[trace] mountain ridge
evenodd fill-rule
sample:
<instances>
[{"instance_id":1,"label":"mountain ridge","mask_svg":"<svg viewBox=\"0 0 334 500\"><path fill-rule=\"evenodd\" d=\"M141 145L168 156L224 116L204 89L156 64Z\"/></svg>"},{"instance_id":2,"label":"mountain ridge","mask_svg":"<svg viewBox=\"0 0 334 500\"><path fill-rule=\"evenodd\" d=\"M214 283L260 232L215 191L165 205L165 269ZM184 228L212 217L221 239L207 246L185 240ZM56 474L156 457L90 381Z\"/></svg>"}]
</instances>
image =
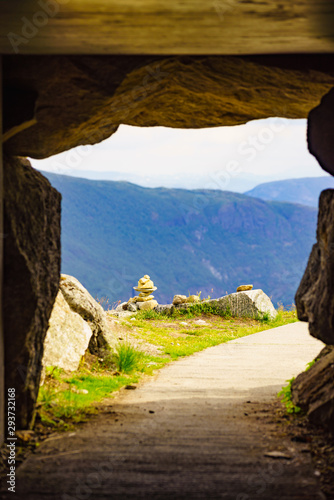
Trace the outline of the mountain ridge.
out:
<instances>
[{"instance_id":1,"label":"mountain ridge","mask_svg":"<svg viewBox=\"0 0 334 500\"><path fill-rule=\"evenodd\" d=\"M245 195L250 196L268 201L278 201L303 204L307 206L318 207L318 201L321 191L328 188L334 188L334 178L331 176L322 176L320 177L310 177L290 179L262 183L250 190L244 192Z\"/></svg>"},{"instance_id":2,"label":"mountain ridge","mask_svg":"<svg viewBox=\"0 0 334 500\"><path fill-rule=\"evenodd\" d=\"M203 292L201 297L211 295L217 297L235 291L238 285L250 282L257 288L261 288L276 301L291 305L315 237L316 209L287 203L267 202L238 193L216 190L194 190L141 187L126 181L94 181L55 174L43 173L63 196L62 213L62 272L75 276L96 297L109 297L111 302L127 300L133 293L133 287L142 275L149 274L158 288L155 295L160 303L171 302L174 294Z\"/></svg>"}]
</instances>

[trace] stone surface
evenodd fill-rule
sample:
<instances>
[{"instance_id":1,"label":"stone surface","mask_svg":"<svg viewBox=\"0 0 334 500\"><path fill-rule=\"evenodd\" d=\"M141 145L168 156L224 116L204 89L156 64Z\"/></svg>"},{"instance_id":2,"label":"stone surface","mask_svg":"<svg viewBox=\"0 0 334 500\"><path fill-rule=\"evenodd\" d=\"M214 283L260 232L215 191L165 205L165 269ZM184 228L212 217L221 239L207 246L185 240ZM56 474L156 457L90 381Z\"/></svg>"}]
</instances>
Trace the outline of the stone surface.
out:
<instances>
[{"instance_id":1,"label":"stone surface","mask_svg":"<svg viewBox=\"0 0 334 500\"><path fill-rule=\"evenodd\" d=\"M195 320L194 319L194 324L201 325L201 326L208 325L208 324L205 320L199 319Z\"/></svg>"},{"instance_id":2,"label":"stone surface","mask_svg":"<svg viewBox=\"0 0 334 500\"><path fill-rule=\"evenodd\" d=\"M175 295L173 299L173 305L178 305L186 302L187 298L187 296L183 295Z\"/></svg>"},{"instance_id":3,"label":"stone surface","mask_svg":"<svg viewBox=\"0 0 334 500\"><path fill-rule=\"evenodd\" d=\"M238 292L251 290L253 289L253 285L241 285L239 286L238 286L236 291Z\"/></svg>"},{"instance_id":4,"label":"stone surface","mask_svg":"<svg viewBox=\"0 0 334 500\"><path fill-rule=\"evenodd\" d=\"M137 288L134 289L138 291L141 290L142 290L146 292L148 290L153 290L154 288L154 284L149 275L143 275L145 276L139 279Z\"/></svg>"},{"instance_id":5,"label":"stone surface","mask_svg":"<svg viewBox=\"0 0 334 500\"><path fill-rule=\"evenodd\" d=\"M200 302L200 299L198 295L191 295L188 297L186 297L186 301L185 302L189 304L193 303L197 303Z\"/></svg>"},{"instance_id":6,"label":"stone surface","mask_svg":"<svg viewBox=\"0 0 334 500\"><path fill-rule=\"evenodd\" d=\"M295 300L297 309L298 317L301 321L308 321L310 334L328 344L334 344L334 283L333 279L334 275L334 190L325 190L320 194L317 234L317 242L313 247L307 266L306 270L296 294Z\"/></svg>"},{"instance_id":7,"label":"stone surface","mask_svg":"<svg viewBox=\"0 0 334 500\"><path fill-rule=\"evenodd\" d=\"M323 169L333 175L334 175L334 102L334 89L332 89L321 99L321 103L309 112L308 123L308 128L307 132L308 138L308 146L310 153L314 155Z\"/></svg>"},{"instance_id":8,"label":"stone surface","mask_svg":"<svg viewBox=\"0 0 334 500\"><path fill-rule=\"evenodd\" d=\"M256 317L261 316L266 313L268 313L271 319L276 318L277 313L270 299L263 291L258 289L259 290L253 290L233 293L217 299L205 301L216 305L224 310L230 309L232 316L249 317Z\"/></svg>"},{"instance_id":9,"label":"stone surface","mask_svg":"<svg viewBox=\"0 0 334 500\"><path fill-rule=\"evenodd\" d=\"M118 311L122 311L127 310L128 304L127 302L124 302L120 304L116 307L116 309L114 310Z\"/></svg>"},{"instance_id":10,"label":"stone surface","mask_svg":"<svg viewBox=\"0 0 334 500\"><path fill-rule=\"evenodd\" d=\"M147 294L140 294L136 299L136 303L141 302L149 301L155 298L154 297L154 296L150 294L150 292Z\"/></svg>"},{"instance_id":11,"label":"stone surface","mask_svg":"<svg viewBox=\"0 0 334 500\"><path fill-rule=\"evenodd\" d=\"M132 297L129 301L130 303L135 304L135 311L138 308L145 310L149 310L156 306L150 307L153 303L157 304L158 303L154 300L154 296L150 294L157 289L152 280L151 280L149 275L145 275L139 279L137 287L133 287L136 291L140 292L138 296ZM149 303L145 309L141 304L145 302Z\"/></svg>"},{"instance_id":12,"label":"stone surface","mask_svg":"<svg viewBox=\"0 0 334 500\"><path fill-rule=\"evenodd\" d=\"M332 432L334 432L334 346L324 349L324 356L320 352L320 357L310 369L300 374L294 381L292 385L292 399L295 404L303 409L307 414L311 422L315 424L324 426Z\"/></svg>"},{"instance_id":13,"label":"stone surface","mask_svg":"<svg viewBox=\"0 0 334 500\"><path fill-rule=\"evenodd\" d=\"M56 298L49 322L49 326L44 343L44 352L42 362L43 367L56 366L71 371L78 369L81 358L85 353L88 347L92 334L92 330L86 321L77 313L73 311L67 303L61 291L59 291Z\"/></svg>"},{"instance_id":14,"label":"stone surface","mask_svg":"<svg viewBox=\"0 0 334 500\"><path fill-rule=\"evenodd\" d=\"M165 313L172 312L175 308L173 304L159 304L153 309L158 313Z\"/></svg>"},{"instance_id":15,"label":"stone surface","mask_svg":"<svg viewBox=\"0 0 334 500\"><path fill-rule=\"evenodd\" d=\"M125 318L132 316L135 313L130 311L123 311L125 310L117 312L115 311L109 311L109 313L112 317Z\"/></svg>"},{"instance_id":16,"label":"stone surface","mask_svg":"<svg viewBox=\"0 0 334 500\"><path fill-rule=\"evenodd\" d=\"M92 335L89 344L89 349L92 354L100 354L105 349L112 348L116 345L116 340L111 332L106 320L106 314L101 305L97 303L89 293L77 279L68 275L62 274L60 281L60 289L71 310L77 313L87 322L91 329Z\"/></svg>"},{"instance_id":17,"label":"stone surface","mask_svg":"<svg viewBox=\"0 0 334 500\"><path fill-rule=\"evenodd\" d=\"M266 56L248 58L225 56L182 57L118 56L32 57L6 57L4 63L4 130L8 138L3 147L10 153L37 158L46 157L83 144L93 144L104 140L116 131L119 124L127 124L139 126L161 126L177 128L193 128L234 125L245 123L251 120L275 116L291 118L306 118L310 110L319 104L321 97L333 87L333 59L331 55L321 57L304 56ZM24 106L17 96L26 96ZM276 130L281 130L282 123L276 123Z\"/></svg>"},{"instance_id":18,"label":"stone surface","mask_svg":"<svg viewBox=\"0 0 334 500\"><path fill-rule=\"evenodd\" d=\"M133 312L137 312L137 308L136 303L128 303L127 307L127 311Z\"/></svg>"},{"instance_id":19,"label":"stone surface","mask_svg":"<svg viewBox=\"0 0 334 500\"><path fill-rule=\"evenodd\" d=\"M138 302L138 306L139 310L147 311L152 310L158 305L158 302L155 300L151 300L143 302Z\"/></svg>"},{"instance_id":20,"label":"stone surface","mask_svg":"<svg viewBox=\"0 0 334 500\"><path fill-rule=\"evenodd\" d=\"M5 370L5 386L15 388L17 401L16 412L16 427L24 429L33 423L34 407L38 392L42 365L43 345L53 304L57 294L59 284L60 262L60 195L41 174L32 168L27 160L5 157L4 169L4 278L3 309L6 365Z\"/></svg>"}]
</instances>

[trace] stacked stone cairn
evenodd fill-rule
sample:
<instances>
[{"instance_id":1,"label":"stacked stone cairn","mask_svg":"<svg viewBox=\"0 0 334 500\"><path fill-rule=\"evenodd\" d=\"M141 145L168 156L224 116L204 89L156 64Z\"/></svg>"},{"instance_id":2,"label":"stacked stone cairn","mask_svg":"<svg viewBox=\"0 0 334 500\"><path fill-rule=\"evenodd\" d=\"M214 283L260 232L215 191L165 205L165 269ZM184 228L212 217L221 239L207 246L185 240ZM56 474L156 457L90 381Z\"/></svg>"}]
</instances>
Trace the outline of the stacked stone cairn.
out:
<instances>
[{"instance_id":1,"label":"stacked stone cairn","mask_svg":"<svg viewBox=\"0 0 334 500\"><path fill-rule=\"evenodd\" d=\"M133 309L147 310L151 310L155 308L159 303L153 298L155 297L151 294L158 288L154 284L149 275L144 275L138 282L138 287L133 287L135 291L139 292L139 295L134 297L130 299L127 304L127 310L132 310L132 306L134 306Z\"/></svg>"}]
</instances>

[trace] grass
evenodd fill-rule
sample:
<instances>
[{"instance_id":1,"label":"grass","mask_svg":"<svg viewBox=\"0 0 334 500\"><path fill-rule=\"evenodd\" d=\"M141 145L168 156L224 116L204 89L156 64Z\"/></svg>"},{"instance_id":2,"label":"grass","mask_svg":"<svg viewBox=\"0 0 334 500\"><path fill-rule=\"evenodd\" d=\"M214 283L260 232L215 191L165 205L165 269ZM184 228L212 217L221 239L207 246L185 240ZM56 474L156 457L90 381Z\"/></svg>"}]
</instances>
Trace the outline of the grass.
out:
<instances>
[{"instance_id":1,"label":"grass","mask_svg":"<svg viewBox=\"0 0 334 500\"><path fill-rule=\"evenodd\" d=\"M286 412L289 414L297 414L301 412L301 408L295 405L292 401L291 387L294 380L295 380L295 376L293 378L287 381L288 385L282 388L282 390L278 393L278 397L280 397L282 402L285 406L286 408Z\"/></svg>"},{"instance_id":2,"label":"grass","mask_svg":"<svg viewBox=\"0 0 334 500\"><path fill-rule=\"evenodd\" d=\"M174 314L166 316L164 314L141 312L135 316L135 320L123 324L129 328L136 330L136 337L143 339L151 344L161 347L163 353L174 360L181 357L193 354L209 347L264 330L280 326L297 321L296 315L295 311L279 311L275 319L271 320L267 318L263 319L232 318L234 317L225 318L215 315L211 312L202 313L201 317L204 321L208 320L208 325L196 325L196 321L190 321L186 328L181 323L186 319L192 319L196 317L193 309L188 316L180 315L178 310L174 316Z\"/></svg>"},{"instance_id":3,"label":"grass","mask_svg":"<svg viewBox=\"0 0 334 500\"><path fill-rule=\"evenodd\" d=\"M139 368L140 362L142 357L142 353L134 348L130 343L122 343L117 346L115 356L114 358L117 370L121 372L129 374Z\"/></svg>"},{"instance_id":4,"label":"grass","mask_svg":"<svg viewBox=\"0 0 334 500\"><path fill-rule=\"evenodd\" d=\"M225 342L261 331L297 321L295 311L279 311L274 321L266 316L259 318L233 318L229 313L224 316L203 304L195 304L186 310L186 314L177 313L168 316L150 311L140 312L130 320L123 320L121 324L122 336L131 340L118 343L114 353L107 353L103 360L89 354L85 355L79 368L76 372L67 373L58 368L51 367L46 370L45 381L39 392L37 421L51 429L66 430L83 421L96 412L99 404L106 398L110 398L122 387L138 383L142 375L150 375L168 363L177 359ZM155 355L135 348L132 344L140 342L154 347Z\"/></svg>"},{"instance_id":5,"label":"grass","mask_svg":"<svg viewBox=\"0 0 334 500\"><path fill-rule=\"evenodd\" d=\"M302 412L301 408L295 405L294 404L292 400L292 390L291 392L292 384L296 378L294 376L292 379L288 380L287 379L288 385L283 387L282 389L277 395L285 406L286 408L286 412L289 414L296 414ZM317 359L316 357L315 359L310 362L306 365L305 371L307 371L316 363Z\"/></svg>"}]
</instances>

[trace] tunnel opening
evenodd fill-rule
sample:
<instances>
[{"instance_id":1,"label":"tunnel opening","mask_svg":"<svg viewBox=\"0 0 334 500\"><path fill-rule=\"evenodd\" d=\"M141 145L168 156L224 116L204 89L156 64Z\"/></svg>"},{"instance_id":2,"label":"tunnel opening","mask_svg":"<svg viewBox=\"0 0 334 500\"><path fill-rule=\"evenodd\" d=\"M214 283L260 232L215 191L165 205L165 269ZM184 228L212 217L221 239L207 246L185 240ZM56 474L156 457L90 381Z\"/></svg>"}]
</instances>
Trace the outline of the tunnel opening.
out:
<instances>
[{"instance_id":1,"label":"tunnel opening","mask_svg":"<svg viewBox=\"0 0 334 500\"><path fill-rule=\"evenodd\" d=\"M26 277L33 285L33 294L37 304L33 321L28 326L23 322L19 325L27 341L18 345L7 328L5 342L16 353L12 368L7 369L7 384L16 383L28 401L17 418L23 428L32 425L34 403L36 399L40 375L40 360L48 320L59 285L60 257L60 234L59 230L60 204L59 196L45 184L37 173L32 173L19 158L44 158L82 144L95 144L110 136L122 124L145 127L202 128L243 124L249 120L267 118L274 115L291 119L305 118L311 110L319 105L321 99L333 86L333 73L315 70L312 64L308 65L307 58L294 69L281 63L277 67L262 60L230 57L164 57L55 56L46 58L34 56L15 58L9 56L4 59L4 91L8 109L13 111L9 119L8 113L4 118L5 183L11 188L4 194L9 231L15 235L14 241L5 241L5 254L12 254L11 243L25 256ZM13 207L19 206L21 192L26 192L29 203L29 190L34 192L40 203L40 214L34 214L26 223L29 241L41 241L37 249L32 245L28 253L25 247L26 235L17 222L23 213L27 215L27 205L13 214ZM13 287L20 281L10 266L5 271L5 308L8 312L7 325L16 313L10 307L10 297ZM5 94L9 87L27 95L27 107L23 110L16 104L15 92ZM16 287L17 297L21 293L22 307L29 307L24 300L24 290ZM312 334L321 338L324 334L320 332L315 320ZM217 268L209 262L206 269L214 276ZM325 340L333 342L330 328Z\"/></svg>"}]
</instances>

